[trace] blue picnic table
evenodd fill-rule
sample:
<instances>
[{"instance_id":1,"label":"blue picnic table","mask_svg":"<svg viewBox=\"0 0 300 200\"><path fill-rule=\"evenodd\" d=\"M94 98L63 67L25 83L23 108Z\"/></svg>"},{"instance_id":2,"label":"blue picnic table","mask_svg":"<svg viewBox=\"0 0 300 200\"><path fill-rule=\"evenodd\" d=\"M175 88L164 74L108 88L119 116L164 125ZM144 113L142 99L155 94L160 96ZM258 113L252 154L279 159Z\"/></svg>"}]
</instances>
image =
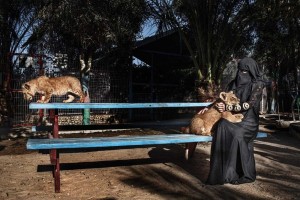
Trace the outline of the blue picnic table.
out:
<instances>
[{"instance_id":1,"label":"blue picnic table","mask_svg":"<svg viewBox=\"0 0 300 200\"><path fill-rule=\"evenodd\" d=\"M60 131L58 110L79 109L133 109L156 108L186 108L190 107L199 108L210 105L210 103L182 102L177 103L44 103L29 103L29 109L48 109L50 118L52 123L51 130L51 136L47 139L28 139L27 144L27 149L31 150L50 149L50 162L54 165L53 176L54 176L55 192L60 192L60 173L59 150L64 149L96 148L119 147L127 147L129 148L139 146L159 145L168 144L185 144L185 158L188 159L193 155L198 142L210 142L213 138L210 136L204 136L189 134L181 134L183 133L140 136L105 137L85 138L59 138L59 129ZM256 136L259 138L268 136L266 135L268 134L259 132ZM32 129L37 130L37 126ZM127 127L131 127L131 125L127 125Z\"/></svg>"}]
</instances>

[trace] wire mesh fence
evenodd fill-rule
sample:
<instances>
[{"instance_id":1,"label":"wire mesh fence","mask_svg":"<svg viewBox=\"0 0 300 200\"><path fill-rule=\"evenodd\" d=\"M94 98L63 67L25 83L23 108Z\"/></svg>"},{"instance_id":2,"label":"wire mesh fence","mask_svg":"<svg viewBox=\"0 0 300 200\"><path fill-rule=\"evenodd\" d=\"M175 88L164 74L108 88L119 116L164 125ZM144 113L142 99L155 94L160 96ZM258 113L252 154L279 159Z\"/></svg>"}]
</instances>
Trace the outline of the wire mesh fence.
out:
<instances>
[{"instance_id":1,"label":"wire mesh fence","mask_svg":"<svg viewBox=\"0 0 300 200\"><path fill-rule=\"evenodd\" d=\"M29 110L28 106L30 102L24 99L21 90L22 84L41 75L44 75L48 77L56 77L66 75L71 75L80 79L79 69L80 69L79 63L75 62L70 62L62 68L53 58L43 55L39 55L15 54L13 59L15 62L11 82L12 89L11 90L11 96L13 112L12 122L14 126L22 126L36 123L44 115L45 121L47 117L47 110L39 111L41 110ZM128 92L128 76L123 74L123 75L112 67L107 65L96 63L99 66L93 66L90 77L89 86L89 94L91 102L122 102L126 101ZM59 110L60 119L61 119L60 123L65 124L82 124L82 110L73 109L75 110ZM110 115L116 113L112 110L91 110L91 124L105 123L110 116ZM52 96L49 102L61 102L65 99L67 99L67 95L61 96ZM35 95L32 101L35 102L41 97L39 95Z\"/></svg>"},{"instance_id":2,"label":"wire mesh fence","mask_svg":"<svg viewBox=\"0 0 300 200\"><path fill-rule=\"evenodd\" d=\"M179 80L177 83L160 83L156 80L154 81L151 73L150 68L135 68L130 71L128 67L119 67L112 64L103 63L94 61L89 78L89 93L90 101L94 103L121 102L134 102L138 103L145 102L168 102L197 101L197 93L188 96L190 97L186 100L187 95L185 94L187 86L181 84ZM60 56L65 62L60 62L55 58L44 55L13 54L14 67L11 77L11 91L9 92L11 103L12 126L26 126L42 122L47 123L48 110L29 110L28 106L30 102L25 100L21 91L21 87L23 83L44 74L49 77L56 77L66 75L71 75L80 79L80 63L69 59L66 63L66 55ZM90 109L90 124L116 123L131 120L137 121L148 120L158 120L178 117L178 113L195 113L195 110L161 109L135 109L131 110L125 109L110 109L96 110ZM82 110L59 110L60 120L59 124L82 124ZM288 88L279 88L276 101L277 107L276 112L283 112L289 109L286 105L291 105L292 99L287 99L291 96ZM68 97L67 96L53 96L49 102L61 102ZM265 99L267 103L266 112L271 111L270 107L271 103L269 96L270 91ZM35 102L41 97L36 94L33 100ZM297 107L299 113L299 100L295 103ZM293 96L299 99L299 92ZM0 74L2 79L4 74ZM194 89L196 92L196 84Z\"/></svg>"}]
</instances>

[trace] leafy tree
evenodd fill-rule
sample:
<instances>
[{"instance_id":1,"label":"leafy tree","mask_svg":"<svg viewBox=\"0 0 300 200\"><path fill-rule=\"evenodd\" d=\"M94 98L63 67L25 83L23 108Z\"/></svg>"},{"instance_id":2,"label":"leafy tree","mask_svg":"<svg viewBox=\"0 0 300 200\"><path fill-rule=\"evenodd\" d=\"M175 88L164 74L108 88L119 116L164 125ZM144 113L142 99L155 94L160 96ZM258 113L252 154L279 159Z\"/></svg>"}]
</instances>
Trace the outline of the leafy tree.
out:
<instances>
[{"instance_id":1,"label":"leafy tree","mask_svg":"<svg viewBox=\"0 0 300 200\"><path fill-rule=\"evenodd\" d=\"M16 53L16 52L21 53L26 49L21 47L22 43L28 36L32 27L36 23L35 12L35 8L32 1L28 0L24 1L20 0L12 0L10 1L0 0L0 53L0 60L1 92L0 96L1 100L0 111L1 123L4 121L9 123L8 117L12 117L11 101L10 97L10 88L11 72L12 72L15 60L14 61L12 55ZM5 115L4 119L1 118Z\"/></svg>"},{"instance_id":2,"label":"leafy tree","mask_svg":"<svg viewBox=\"0 0 300 200\"><path fill-rule=\"evenodd\" d=\"M20 53L24 52L26 49L21 47L21 46L25 39L29 36L32 26L36 23L35 12L35 8L32 1L28 1L16 0L10 1L0 0L1 7L0 8L0 43L1 47L0 52L0 61L2 65L1 71L7 74L11 72L13 66L11 62L14 61L8 56L17 52Z\"/></svg>"},{"instance_id":3,"label":"leafy tree","mask_svg":"<svg viewBox=\"0 0 300 200\"><path fill-rule=\"evenodd\" d=\"M299 60L300 34L299 36L300 28L300 2L296 0L292 0L290 1L271 1L267 2L263 1L257 1L257 3L253 5L253 15L252 19L255 29L257 40L254 49L255 56L264 62L270 72L270 76L275 80L281 77L289 71L294 71L299 64Z\"/></svg>"},{"instance_id":4,"label":"leafy tree","mask_svg":"<svg viewBox=\"0 0 300 200\"><path fill-rule=\"evenodd\" d=\"M276 100L280 100L280 110L290 110L293 114L295 102L300 90L300 55L299 51L300 45L300 34L299 36L300 28L300 2L297 0L290 0L288 1L257 1L253 6L253 16L252 18L255 29L255 33L257 34L257 40L254 49L254 54L265 65L269 72L269 77L276 81L279 91L279 96ZM293 117L295 119L294 114Z\"/></svg>"},{"instance_id":5,"label":"leafy tree","mask_svg":"<svg viewBox=\"0 0 300 200\"><path fill-rule=\"evenodd\" d=\"M211 1L193 0L149 0L148 2L152 16L160 31L173 29L177 29L183 38L192 58L194 67L198 70L198 80L207 82L210 85L219 84L221 79L221 74L232 54L237 55L244 55L249 49L249 47L252 43L253 36L251 32L252 27L248 25L246 12L249 5L249 1L237 0L232 1L220 0Z\"/></svg>"},{"instance_id":6,"label":"leafy tree","mask_svg":"<svg viewBox=\"0 0 300 200\"><path fill-rule=\"evenodd\" d=\"M75 49L89 57L97 50L101 52L104 55L117 49L128 55L130 48L133 44L136 33L140 31L140 25L144 19L145 8L144 1L140 0L139 1L115 0L112 1L106 0L101 1L93 0L88 1L84 0L75 1L69 0L64 0L60 1L56 0L45 0L40 5L40 10L38 14L40 23L32 35L27 42L33 46L43 41L46 46L53 51L57 51L57 49Z\"/></svg>"},{"instance_id":7,"label":"leafy tree","mask_svg":"<svg viewBox=\"0 0 300 200\"><path fill-rule=\"evenodd\" d=\"M131 51L136 34L140 29L140 25L144 19L145 5L143 0L133 0L129 1L125 0L105 0L101 1L93 0L80 0L76 1L68 0L47 0L40 2L40 10L38 13L40 23L26 44L32 44L33 49L43 41L43 44L54 52L58 49L70 53L74 60L79 53L81 79L83 90L86 94L85 102L89 102L88 87L89 75L92 65L92 57L97 52L97 59L102 59L113 60L115 66L123 66L129 63ZM83 124L89 124L89 110L83 110ZM76 50L78 53L76 56ZM115 59L110 59L112 57Z\"/></svg>"}]
</instances>

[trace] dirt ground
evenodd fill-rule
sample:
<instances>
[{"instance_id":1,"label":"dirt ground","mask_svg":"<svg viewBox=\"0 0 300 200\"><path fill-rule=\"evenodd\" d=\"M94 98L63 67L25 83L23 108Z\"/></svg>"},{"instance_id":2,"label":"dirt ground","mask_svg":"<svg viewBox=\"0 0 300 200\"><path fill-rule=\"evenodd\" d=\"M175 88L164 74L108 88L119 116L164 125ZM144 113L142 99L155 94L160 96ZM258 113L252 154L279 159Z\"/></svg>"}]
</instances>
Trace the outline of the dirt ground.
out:
<instances>
[{"instance_id":1,"label":"dirt ground","mask_svg":"<svg viewBox=\"0 0 300 200\"><path fill-rule=\"evenodd\" d=\"M238 185L231 185L213 186L205 185L205 181L208 174L210 149L211 143L204 143L198 144L194 157L187 162L184 158L184 150L182 145L167 145L152 147L98 151L91 151L62 153L60 157L61 165L61 193L54 193L54 184L51 172L52 167L49 163L49 155L43 152L25 150L27 138L19 137L12 139L4 139L0 141L0 199L70 199L74 200L79 199L127 200L142 199L150 200L171 199L289 199L300 199L300 150L299 139L289 134L288 130L274 130L261 126L262 131L266 131L270 133L268 138L263 138L255 140L255 154L257 174L257 180L253 183ZM117 134L156 134L158 131L148 130L133 130L129 132L113 132Z\"/></svg>"}]
</instances>

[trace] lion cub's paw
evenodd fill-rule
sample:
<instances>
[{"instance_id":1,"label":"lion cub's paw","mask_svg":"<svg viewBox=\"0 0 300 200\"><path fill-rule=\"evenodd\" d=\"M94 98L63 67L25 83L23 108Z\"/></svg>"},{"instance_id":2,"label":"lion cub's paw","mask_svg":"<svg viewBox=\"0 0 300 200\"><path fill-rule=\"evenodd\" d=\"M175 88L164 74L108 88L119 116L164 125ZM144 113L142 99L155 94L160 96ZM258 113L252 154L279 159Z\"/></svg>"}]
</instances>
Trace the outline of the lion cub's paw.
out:
<instances>
[{"instance_id":1,"label":"lion cub's paw","mask_svg":"<svg viewBox=\"0 0 300 200\"><path fill-rule=\"evenodd\" d=\"M67 100L63 100L63 103L71 103L73 101Z\"/></svg>"},{"instance_id":2,"label":"lion cub's paw","mask_svg":"<svg viewBox=\"0 0 300 200\"><path fill-rule=\"evenodd\" d=\"M242 114L236 114L234 115L237 121L237 122L241 122L244 117Z\"/></svg>"}]
</instances>

